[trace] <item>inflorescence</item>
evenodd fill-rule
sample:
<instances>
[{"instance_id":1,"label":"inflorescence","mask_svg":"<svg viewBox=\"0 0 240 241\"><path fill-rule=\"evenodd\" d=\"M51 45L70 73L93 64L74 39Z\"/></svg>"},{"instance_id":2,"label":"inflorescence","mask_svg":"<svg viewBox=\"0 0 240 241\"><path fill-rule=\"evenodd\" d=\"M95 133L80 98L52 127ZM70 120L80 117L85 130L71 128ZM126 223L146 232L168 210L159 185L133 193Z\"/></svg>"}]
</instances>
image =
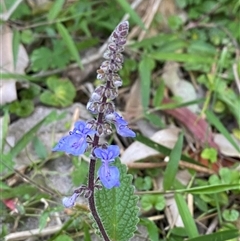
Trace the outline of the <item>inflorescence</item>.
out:
<instances>
[{"instance_id":1,"label":"inflorescence","mask_svg":"<svg viewBox=\"0 0 240 241\"><path fill-rule=\"evenodd\" d=\"M100 69L97 70L97 79L102 80L103 84L96 88L87 104L87 108L95 117L94 119L86 121L78 121L75 123L73 131L70 131L68 135L62 138L53 149L53 151L62 151L77 156L83 154L89 149L91 153L91 160L101 159L101 165L98 171L98 177L105 188L109 189L120 186L120 174L118 168L113 165L115 160L119 155L120 151L118 145L99 144L99 137L110 135L113 131L112 127L114 126L118 134L124 137L135 137L136 135L128 126L128 124L126 120L116 112L113 100L118 96L118 87L122 86L122 81L117 72L122 68L123 60L124 62L122 53L124 49L129 28L129 24L128 21L123 21L116 27L111 36L106 50L103 56L106 60L101 64ZM87 186L83 186L70 197L63 198L63 203L65 207L72 207L80 194L86 190L85 197L91 196L92 190L87 190ZM90 170L88 175L91 175ZM99 187L96 184L95 187Z\"/></svg>"}]
</instances>

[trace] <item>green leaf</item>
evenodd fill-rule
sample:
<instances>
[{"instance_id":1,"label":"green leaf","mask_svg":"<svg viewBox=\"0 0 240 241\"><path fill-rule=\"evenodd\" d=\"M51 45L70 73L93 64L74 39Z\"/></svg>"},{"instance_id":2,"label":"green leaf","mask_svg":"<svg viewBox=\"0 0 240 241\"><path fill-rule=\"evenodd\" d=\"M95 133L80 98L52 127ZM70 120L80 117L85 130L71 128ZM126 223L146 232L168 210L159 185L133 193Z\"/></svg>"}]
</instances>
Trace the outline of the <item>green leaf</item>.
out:
<instances>
[{"instance_id":1,"label":"green leaf","mask_svg":"<svg viewBox=\"0 0 240 241\"><path fill-rule=\"evenodd\" d=\"M55 19L58 15L59 13L62 9L63 5L65 1L66 0L55 0L52 7L51 7L49 12L47 16L48 20L51 21Z\"/></svg>"},{"instance_id":2,"label":"green leaf","mask_svg":"<svg viewBox=\"0 0 240 241\"><path fill-rule=\"evenodd\" d=\"M178 210L184 224L184 225L186 232L190 238L193 238L199 236L198 231L195 223L193 217L192 217L187 205L186 202L181 194L177 194L176 192L175 196L175 200L178 207Z\"/></svg>"},{"instance_id":3,"label":"green leaf","mask_svg":"<svg viewBox=\"0 0 240 241\"><path fill-rule=\"evenodd\" d=\"M9 154L5 154L1 153L0 156L0 168L1 172L2 172L7 169L9 170L7 171L11 171L15 164L11 155L12 154L7 153Z\"/></svg>"},{"instance_id":4,"label":"green leaf","mask_svg":"<svg viewBox=\"0 0 240 241\"><path fill-rule=\"evenodd\" d=\"M55 241L73 241L73 240L70 236L63 234L64 235L60 235L55 239L53 240Z\"/></svg>"},{"instance_id":5,"label":"green leaf","mask_svg":"<svg viewBox=\"0 0 240 241\"><path fill-rule=\"evenodd\" d=\"M34 38L33 32L29 29L25 29L27 30L23 30L21 33L21 41L25 44L29 44L33 42Z\"/></svg>"},{"instance_id":6,"label":"green leaf","mask_svg":"<svg viewBox=\"0 0 240 241\"><path fill-rule=\"evenodd\" d=\"M20 139L10 151L9 154L13 157L17 156L27 145L33 138L34 137L36 133L48 118L52 116L54 113L54 111L53 111L45 117L28 131L28 132L23 135Z\"/></svg>"},{"instance_id":7,"label":"green leaf","mask_svg":"<svg viewBox=\"0 0 240 241\"><path fill-rule=\"evenodd\" d=\"M120 180L120 187L117 187L110 189L103 188L102 190L97 190L95 194L95 200L98 214L103 223L104 228L109 236L110 240L115 241L126 241L130 239L133 235L136 230L136 226L139 220L138 217L138 212L139 210L137 206L138 197L134 193L134 188L132 185L132 175L127 174L127 170L125 165L121 164L122 163L118 160L113 164L118 167L121 175Z\"/></svg>"},{"instance_id":8,"label":"green leaf","mask_svg":"<svg viewBox=\"0 0 240 241\"><path fill-rule=\"evenodd\" d=\"M154 96L153 103L154 107L159 107L161 104L164 97L164 92L165 86L164 81L160 81L159 86Z\"/></svg>"},{"instance_id":9,"label":"green leaf","mask_svg":"<svg viewBox=\"0 0 240 241\"><path fill-rule=\"evenodd\" d=\"M77 158L73 157L73 161L74 169L72 173L71 174L72 181L75 187L76 186L80 186L78 185L86 183L87 179L86 181L88 172L88 163L83 161L79 161L79 160L78 156Z\"/></svg>"},{"instance_id":10,"label":"green leaf","mask_svg":"<svg viewBox=\"0 0 240 241\"><path fill-rule=\"evenodd\" d=\"M197 55L193 54L172 53L168 53L156 52L157 53L153 53L148 57L150 57L157 60L164 61L175 61L187 63L202 63L206 64L206 63L210 64L214 62L214 58L209 56L208 57L204 56Z\"/></svg>"},{"instance_id":11,"label":"green leaf","mask_svg":"<svg viewBox=\"0 0 240 241\"><path fill-rule=\"evenodd\" d=\"M223 218L227 221L232 222L237 221L239 217L239 212L237 210L233 209L230 210L226 209L228 210L224 210L222 214Z\"/></svg>"},{"instance_id":12,"label":"green leaf","mask_svg":"<svg viewBox=\"0 0 240 241\"><path fill-rule=\"evenodd\" d=\"M13 33L12 46L13 56L14 64L14 68L16 68L16 65L18 56L20 41L20 32L15 30Z\"/></svg>"},{"instance_id":13,"label":"green leaf","mask_svg":"<svg viewBox=\"0 0 240 241\"><path fill-rule=\"evenodd\" d=\"M37 71L42 70L44 71L50 68L51 63L52 53L50 49L45 47L40 47L42 48L35 49L32 53L30 58L31 60L31 67L33 71Z\"/></svg>"},{"instance_id":14,"label":"green leaf","mask_svg":"<svg viewBox=\"0 0 240 241\"><path fill-rule=\"evenodd\" d=\"M61 23L57 23L57 28L59 33L63 39L69 51L76 61L81 69L83 69L83 68L78 50L73 41L69 33L65 27Z\"/></svg>"},{"instance_id":15,"label":"green leaf","mask_svg":"<svg viewBox=\"0 0 240 241\"><path fill-rule=\"evenodd\" d=\"M7 112L5 109L4 114L2 118L1 128L0 143L0 153L3 153L3 151L5 143L5 139L7 135L8 129L8 127L10 119L8 111Z\"/></svg>"},{"instance_id":16,"label":"green leaf","mask_svg":"<svg viewBox=\"0 0 240 241\"><path fill-rule=\"evenodd\" d=\"M0 200L9 199L11 198L22 197L25 195L33 196L35 194L40 191L37 188L32 186L28 184L22 184L20 185L12 188L8 190L1 190Z\"/></svg>"},{"instance_id":17,"label":"green leaf","mask_svg":"<svg viewBox=\"0 0 240 241\"><path fill-rule=\"evenodd\" d=\"M33 101L28 99L25 99L21 101L16 101L12 102L9 106L9 110L10 112L15 114L20 117L26 117L30 115L34 110L34 106Z\"/></svg>"},{"instance_id":18,"label":"green leaf","mask_svg":"<svg viewBox=\"0 0 240 241\"><path fill-rule=\"evenodd\" d=\"M225 136L228 141L233 145L238 152L240 152L240 147L237 145L228 131L220 121L214 113L209 110L207 110L206 113L207 118L210 123L214 126L215 126L216 129Z\"/></svg>"},{"instance_id":19,"label":"green leaf","mask_svg":"<svg viewBox=\"0 0 240 241\"><path fill-rule=\"evenodd\" d=\"M185 192L185 191L189 193L196 194L212 194L222 192L233 190L240 190L240 188L239 183L233 184L222 184L206 186L196 187L188 189L176 190L176 191L180 193L181 192Z\"/></svg>"},{"instance_id":20,"label":"green leaf","mask_svg":"<svg viewBox=\"0 0 240 241\"><path fill-rule=\"evenodd\" d=\"M129 14L133 21L137 24L143 29L145 29L144 23L142 21L138 14L132 9L130 4L129 4L127 0L117 0L117 1L121 7L122 7L125 12Z\"/></svg>"},{"instance_id":21,"label":"green leaf","mask_svg":"<svg viewBox=\"0 0 240 241\"><path fill-rule=\"evenodd\" d=\"M44 228L45 228L48 222L49 214L49 212L43 212L40 217L39 220L39 227L40 231Z\"/></svg>"},{"instance_id":22,"label":"green leaf","mask_svg":"<svg viewBox=\"0 0 240 241\"><path fill-rule=\"evenodd\" d=\"M37 156L41 159L45 159L47 156L48 155L47 152L46 148L43 143L36 135L33 139L32 143L36 153L37 153Z\"/></svg>"},{"instance_id":23,"label":"green leaf","mask_svg":"<svg viewBox=\"0 0 240 241\"><path fill-rule=\"evenodd\" d=\"M223 231L210 234L204 235L205 236L200 236L195 238L187 239L186 241L216 241L226 241L235 238L239 237L240 233L238 230L230 229L232 230Z\"/></svg>"},{"instance_id":24,"label":"green leaf","mask_svg":"<svg viewBox=\"0 0 240 241\"><path fill-rule=\"evenodd\" d=\"M215 163L217 160L217 150L213 148L206 148L202 151L201 156L201 157L205 159L210 160L211 163Z\"/></svg>"},{"instance_id":25,"label":"green leaf","mask_svg":"<svg viewBox=\"0 0 240 241\"><path fill-rule=\"evenodd\" d=\"M148 236L151 241L159 241L159 234L157 225L152 221L149 221L151 220L145 218L141 218L139 224L145 226L147 229Z\"/></svg>"},{"instance_id":26,"label":"green leaf","mask_svg":"<svg viewBox=\"0 0 240 241\"><path fill-rule=\"evenodd\" d=\"M151 124L155 125L156 127L163 128L165 127L165 125L159 115L158 115L154 113L150 113L146 112L144 116L145 118L151 122Z\"/></svg>"},{"instance_id":27,"label":"green leaf","mask_svg":"<svg viewBox=\"0 0 240 241\"><path fill-rule=\"evenodd\" d=\"M175 145L170 154L166 169L164 173L164 177L163 182L164 190L168 190L169 189L173 186L174 180L175 179L178 168L178 165L181 158L182 147L183 143L183 134L182 132L179 136L178 140Z\"/></svg>"},{"instance_id":28,"label":"green leaf","mask_svg":"<svg viewBox=\"0 0 240 241\"><path fill-rule=\"evenodd\" d=\"M140 62L139 66L139 70L141 82L141 88L142 104L145 110L148 108L150 95L151 77L151 72L154 67L155 63L153 60L145 56Z\"/></svg>"},{"instance_id":29,"label":"green leaf","mask_svg":"<svg viewBox=\"0 0 240 241\"><path fill-rule=\"evenodd\" d=\"M165 205L165 199L163 195L156 195L150 194L146 194L142 196L141 201L142 208L146 211L148 211L153 208L160 211L164 209Z\"/></svg>"},{"instance_id":30,"label":"green leaf","mask_svg":"<svg viewBox=\"0 0 240 241\"><path fill-rule=\"evenodd\" d=\"M49 105L56 106L66 107L72 104L74 97L75 99L76 92L75 88L69 79L58 79L58 78L53 76L54 77L49 77L47 80L47 86L48 86L50 90L47 90L43 92L40 96L40 101L45 104Z\"/></svg>"}]
</instances>

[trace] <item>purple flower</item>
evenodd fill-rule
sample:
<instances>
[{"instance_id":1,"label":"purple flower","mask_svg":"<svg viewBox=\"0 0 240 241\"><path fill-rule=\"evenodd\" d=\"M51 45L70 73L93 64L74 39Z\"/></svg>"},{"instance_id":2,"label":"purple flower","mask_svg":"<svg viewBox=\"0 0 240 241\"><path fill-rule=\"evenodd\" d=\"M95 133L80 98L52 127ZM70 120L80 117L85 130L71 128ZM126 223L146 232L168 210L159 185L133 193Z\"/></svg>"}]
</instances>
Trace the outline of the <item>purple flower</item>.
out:
<instances>
[{"instance_id":1,"label":"purple flower","mask_svg":"<svg viewBox=\"0 0 240 241\"><path fill-rule=\"evenodd\" d=\"M64 197L62 200L62 204L63 204L65 208L69 208L73 207L75 203L77 198L78 198L79 194L80 193L73 193L73 195L69 197Z\"/></svg>"},{"instance_id":2,"label":"purple flower","mask_svg":"<svg viewBox=\"0 0 240 241\"><path fill-rule=\"evenodd\" d=\"M127 127L129 126L123 125L115 125L117 130L117 133L123 137L134 137L132 138L136 137L136 135L134 131L133 131L129 128Z\"/></svg>"},{"instance_id":3,"label":"purple flower","mask_svg":"<svg viewBox=\"0 0 240 241\"><path fill-rule=\"evenodd\" d=\"M75 156L78 156L84 153L88 145L86 139L87 135L90 135L95 133L96 131L93 130L89 128L88 127L85 122L81 121L77 121L75 124L74 129L73 131L69 133L69 135L62 138L60 140L56 146L51 150L56 151L62 151Z\"/></svg>"},{"instance_id":4,"label":"purple flower","mask_svg":"<svg viewBox=\"0 0 240 241\"><path fill-rule=\"evenodd\" d=\"M118 134L124 137L136 137L136 136L135 132L130 129L127 125L128 125L127 121L123 119L124 118L117 113L115 112L106 116L106 120L110 121L114 123Z\"/></svg>"},{"instance_id":5,"label":"purple flower","mask_svg":"<svg viewBox=\"0 0 240 241\"><path fill-rule=\"evenodd\" d=\"M86 136L89 135L95 134L96 132L97 131L93 130L90 128L89 127L84 121L77 121L74 126L74 128L73 133L80 134L82 134Z\"/></svg>"},{"instance_id":6,"label":"purple flower","mask_svg":"<svg viewBox=\"0 0 240 241\"><path fill-rule=\"evenodd\" d=\"M87 147L86 137L84 135L80 134L73 133L68 136L66 136L60 139L59 143L51 150L56 151L62 151L73 155L78 156L84 153Z\"/></svg>"},{"instance_id":7,"label":"purple flower","mask_svg":"<svg viewBox=\"0 0 240 241\"><path fill-rule=\"evenodd\" d=\"M120 185L120 180L119 182L120 174L118 168L114 166L110 166L109 164L115 160L115 158L119 156L120 152L119 147L116 145L111 145L107 147L107 149L100 148L96 148L94 151L94 153L96 157L101 159L102 163L101 167L99 168L98 173L100 179L102 183L107 189L112 189L110 188L116 187Z\"/></svg>"}]
</instances>

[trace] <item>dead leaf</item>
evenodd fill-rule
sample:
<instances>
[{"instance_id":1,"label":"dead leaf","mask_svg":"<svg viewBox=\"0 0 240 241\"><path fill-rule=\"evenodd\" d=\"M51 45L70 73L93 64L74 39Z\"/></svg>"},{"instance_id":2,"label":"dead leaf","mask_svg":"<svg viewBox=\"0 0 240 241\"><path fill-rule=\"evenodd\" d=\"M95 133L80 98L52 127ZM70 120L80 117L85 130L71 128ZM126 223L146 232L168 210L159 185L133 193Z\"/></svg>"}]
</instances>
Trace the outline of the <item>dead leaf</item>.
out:
<instances>
[{"instance_id":1,"label":"dead leaf","mask_svg":"<svg viewBox=\"0 0 240 241\"><path fill-rule=\"evenodd\" d=\"M231 157L236 157L240 158L240 154L226 138L226 137L221 134L214 134L214 139L213 137L214 142L218 145L219 149L220 152L225 155ZM240 141L238 140L232 135L233 140L240 146Z\"/></svg>"},{"instance_id":2,"label":"dead leaf","mask_svg":"<svg viewBox=\"0 0 240 241\"><path fill-rule=\"evenodd\" d=\"M218 145L214 142L213 138L213 134L209 128L209 124L202 118L195 114L187 108L186 107L182 107L182 108L163 110L163 111L168 114L172 116L179 121L190 131L192 135L200 144L204 145L206 144L218 150ZM172 102L168 99L164 99L164 104L168 104Z\"/></svg>"},{"instance_id":3,"label":"dead leaf","mask_svg":"<svg viewBox=\"0 0 240 241\"><path fill-rule=\"evenodd\" d=\"M7 25L3 25L1 31L0 43L0 47L3 51L2 54L5 58L2 58L1 67L1 73L9 73L22 74L24 73L24 69L27 67L29 60L27 53L24 47L20 43L19 48L18 54L17 56L16 69L14 69L14 63L12 47L12 43L13 35L12 31ZM1 80L0 91L1 96L0 100L0 104L3 105L7 103L9 103L17 99L16 86L15 87L16 80L14 79L10 79L4 80L4 78L2 82Z\"/></svg>"},{"instance_id":4,"label":"dead leaf","mask_svg":"<svg viewBox=\"0 0 240 241\"><path fill-rule=\"evenodd\" d=\"M137 141L136 141L130 145L123 153L121 158L121 162L126 164L154 156L159 155L159 152ZM161 130L155 133L150 139L157 143L169 148L173 148L178 138L178 133L179 135L180 129L178 128L171 128L167 129Z\"/></svg>"},{"instance_id":5,"label":"dead leaf","mask_svg":"<svg viewBox=\"0 0 240 241\"><path fill-rule=\"evenodd\" d=\"M186 102L192 101L197 99L197 94L194 87L190 82L185 80L180 77L180 73L179 64L175 62L170 61L166 63L164 67L164 72L162 75L162 80L163 78L165 84L171 91L175 96L177 96L181 97L183 103ZM189 109L194 113L198 113L199 109L197 104L196 104L186 107Z\"/></svg>"}]
</instances>

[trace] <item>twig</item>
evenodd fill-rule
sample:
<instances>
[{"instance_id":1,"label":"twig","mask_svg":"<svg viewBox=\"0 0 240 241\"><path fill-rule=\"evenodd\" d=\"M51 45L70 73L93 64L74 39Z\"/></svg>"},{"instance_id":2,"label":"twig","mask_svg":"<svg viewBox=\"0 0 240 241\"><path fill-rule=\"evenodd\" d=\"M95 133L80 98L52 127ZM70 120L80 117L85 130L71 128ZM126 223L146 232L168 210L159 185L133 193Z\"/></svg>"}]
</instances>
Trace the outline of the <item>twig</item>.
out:
<instances>
[{"instance_id":1,"label":"twig","mask_svg":"<svg viewBox=\"0 0 240 241\"><path fill-rule=\"evenodd\" d=\"M130 163L128 164L128 168L135 169L148 169L146 168L152 169L166 166L167 164L166 162L156 163L142 163L137 162L139 163ZM191 169L196 170L196 171L205 173L209 174L213 174L215 173L214 170L209 169L205 167L199 166L195 164L189 163L184 161L180 161L179 164L182 167L190 168Z\"/></svg>"},{"instance_id":2,"label":"twig","mask_svg":"<svg viewBox=\"0 0 240 241\"><path fill-rule=\"evenodd\" d=\"M30 237L37 236L43 237L46 236L51 235L59 231L63 228L64 225L56 225L58 226L49 227L42 230L38 229L33 229L28 231L24 231L8 234L10 235L5 236L5 241L12 241L21 240L25 240Z\"/></svg>"}]
</instances>

